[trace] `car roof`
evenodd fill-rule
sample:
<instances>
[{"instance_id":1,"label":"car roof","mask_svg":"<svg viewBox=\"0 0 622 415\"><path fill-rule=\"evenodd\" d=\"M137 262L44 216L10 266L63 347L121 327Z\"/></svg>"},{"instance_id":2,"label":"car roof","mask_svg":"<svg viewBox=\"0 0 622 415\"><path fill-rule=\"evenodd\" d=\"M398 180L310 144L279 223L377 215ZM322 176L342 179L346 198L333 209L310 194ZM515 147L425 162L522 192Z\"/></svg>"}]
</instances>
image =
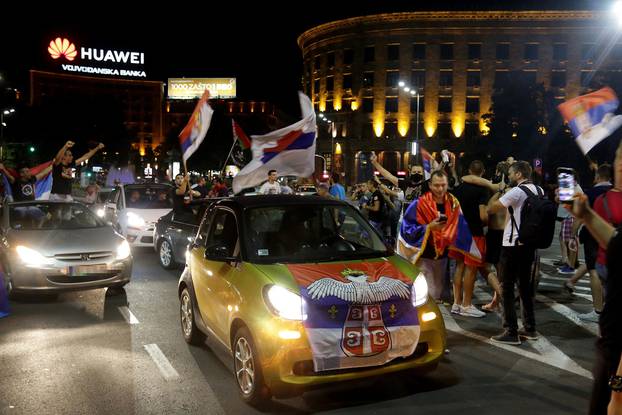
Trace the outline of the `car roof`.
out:
<instances>
[{"instance_id":1,"label":"car roof","mask_svg":"<svg viewBox=\"0 0 622 415\"><path fill-rule=\"evenodd\" d=\"M282 195L254 195L252 196L236 196L222 199L218 204L223 205L236 206L242 208L265 207L273 206L294 205L335 205L352 206L345 202L334 199L329 199L316 196Z\"/></svg>"}]
</instances>

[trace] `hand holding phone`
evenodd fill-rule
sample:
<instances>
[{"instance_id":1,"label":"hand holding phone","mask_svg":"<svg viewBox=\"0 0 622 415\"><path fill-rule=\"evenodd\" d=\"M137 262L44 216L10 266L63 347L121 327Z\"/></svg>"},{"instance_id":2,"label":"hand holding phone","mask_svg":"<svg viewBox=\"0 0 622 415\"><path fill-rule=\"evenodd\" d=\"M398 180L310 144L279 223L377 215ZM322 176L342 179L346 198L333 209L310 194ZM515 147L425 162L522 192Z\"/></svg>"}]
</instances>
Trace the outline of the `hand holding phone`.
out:
<instances>
[{"instance_id":1,"label":"hand holding phone","mask_svg":"<svg viewBox=\"0 0 622 415\"><path fill-rule=\"evenodd\" d=\"M558 176L559 194L559 199L561 203L572 204L576 186L575 175L574 169L565 167L561 167L557 169Z\"/></svg>"}]
</instances>

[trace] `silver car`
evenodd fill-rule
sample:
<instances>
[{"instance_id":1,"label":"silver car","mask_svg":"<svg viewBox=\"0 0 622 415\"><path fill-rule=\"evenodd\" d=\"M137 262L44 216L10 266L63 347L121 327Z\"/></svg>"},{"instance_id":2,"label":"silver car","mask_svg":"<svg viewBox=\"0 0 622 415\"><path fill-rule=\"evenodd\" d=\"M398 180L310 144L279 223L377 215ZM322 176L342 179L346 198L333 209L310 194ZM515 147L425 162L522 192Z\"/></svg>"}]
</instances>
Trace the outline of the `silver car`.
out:
<instances>
[{"instance_id":1,"label":"silver car","mask_svg":"<svg viewBox=\"0 0 622 415\"><path fill-rule=\"evenodd\" d=\"M82 290L106 287L121 288L130 281L133 260L128 242L109 225L99 218L85 204L73 202L32 201L5 204L2 209L2 243L0 247L0 259L10 293L52 293L73 290Z\"/></svg>"}]
</instances>

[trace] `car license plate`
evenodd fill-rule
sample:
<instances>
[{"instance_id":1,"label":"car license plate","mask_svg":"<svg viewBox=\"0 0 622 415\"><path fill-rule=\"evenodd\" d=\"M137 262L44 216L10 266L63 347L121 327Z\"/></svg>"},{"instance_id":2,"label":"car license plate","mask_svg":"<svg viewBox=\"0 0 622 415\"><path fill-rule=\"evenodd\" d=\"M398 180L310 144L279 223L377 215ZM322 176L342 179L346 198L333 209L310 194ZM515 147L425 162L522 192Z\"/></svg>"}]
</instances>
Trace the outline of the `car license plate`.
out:
<instances>
[{"instance_id":1,"label":"car license plate","mask_svg":"<svg viewBox=\"0 0 622 415\"><path fill-rule=\"evenodd\" d=\"M73 266L67 267L66 271L66 275L71 276L82 276L92 274L104 273L108 271L108 267L104 264L100 264L98 265L93 265Z\"/></svg>"}]
</instances>

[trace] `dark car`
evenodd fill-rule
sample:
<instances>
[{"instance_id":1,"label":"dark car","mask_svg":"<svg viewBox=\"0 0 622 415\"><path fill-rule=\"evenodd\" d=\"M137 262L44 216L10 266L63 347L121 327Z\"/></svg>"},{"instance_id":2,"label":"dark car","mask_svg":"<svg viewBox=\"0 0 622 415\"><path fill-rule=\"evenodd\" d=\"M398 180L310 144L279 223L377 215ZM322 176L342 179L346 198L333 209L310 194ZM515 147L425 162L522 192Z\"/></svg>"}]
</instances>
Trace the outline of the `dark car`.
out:
<instances>
[{"instance_id":1,"label":"dark car","mask_svg":"<svg viewBox=\"0 0 622 415\"><path fill-rule=\"evenodd\" d=\"M162 267L166 269L173 269L185 263L185 254L187 246L195 238L199 224L205 212L206 208L216 200L204 199L200 199L192 202L188 205L186 209L179 211L174 210L159 218L153 232L154 247L158 255L159 262Z\"/></svg>"}]
</instances>

